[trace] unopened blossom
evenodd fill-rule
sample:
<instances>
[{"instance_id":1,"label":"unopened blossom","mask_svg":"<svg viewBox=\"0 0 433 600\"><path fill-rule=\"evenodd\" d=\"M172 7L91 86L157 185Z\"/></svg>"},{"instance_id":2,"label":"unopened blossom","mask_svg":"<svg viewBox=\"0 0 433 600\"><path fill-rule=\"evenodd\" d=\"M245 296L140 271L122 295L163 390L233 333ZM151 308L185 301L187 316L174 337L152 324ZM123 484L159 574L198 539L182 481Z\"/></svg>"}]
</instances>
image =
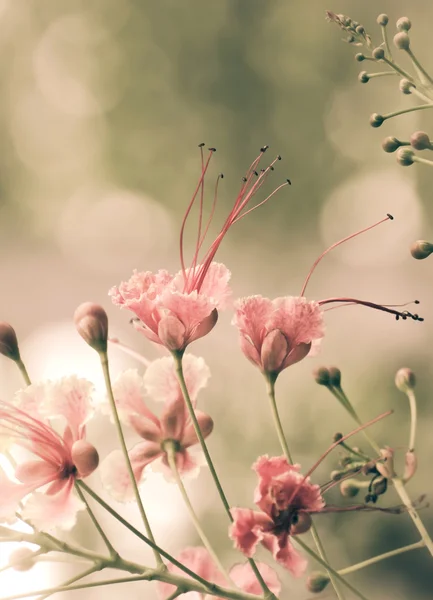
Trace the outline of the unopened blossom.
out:
<instances>
[{"instance_id":1,"label":"unopened blossom","mask_svg":"<svg viewBox=\"0 0 433 600\"><path fill-rule=\"evenodd\" d=\"M308 302L305 298L293 297L282 297L271 300L258 295L241 299L236 302L233 323L239 330L241 347L242 351L249 360L258 366L263 373L275 377L283 370L289 366L301 360L309 354L313 344L317 345L324 335L323 315L319 305L314 302Z\"/></svg>"},{"instance_id":2,"label":"unopened blossom","mask_svg":"<svg viewBox=\"0 0 433 600\"><path fill-rule=\"evenodd\" d=\"M257 207L247 208L255 194L263 184L279 157L258 173L258 166L267 147L262 147L258 157L254 160L242 182L241 188L229 213L219 233L206 252L200 257L202 247L209 229L216 205L218 184L215 189L214 200L207 223L203 223L204 181L208 166L215 149L211 148L206 161L202 152L202 171L198 184L184 216L180 232L180 256L181 270L174 276L164 269L154 273L147 271L134 271L130 279L111 289L109 293L115 305L129 309L135 315L134 326L150 340L164 346L172 352L182 353L191 342L208 334L216 324L219 310L226 308L231 295L229 287L230 271L222 264L213 261L221 243L231 226ZM195 248L190 265L186 267L183 242L185 226L195 203L199 204L198 211L198 223ZM286 186L289 180L258 204L263 204L281 187ZM219 175L217 184L223 176Z\"/></svg>"},{"instance_id":3,"label":"unopened blossom","mask_svg":"<svg viewBox=\"0 0 433 600\"><path fill-rule=\"evenodd\" d=\"M71 375L58 381L32 385L17 393L14 404L0 402L0 435L10 439L16 445L30 452L34 456L18 463L14 474L16 481L10 479L0 470L0 520L10 519L19 508L19 504L24 498L24 508L20 511L21 515L39 529L50 529L57 526L68 530L75 524L77 511L85 507L73 491L75 480L89 476L97 467L99 462L97 450L86 439L86 424L93 413L91 402L92 383ZM60 433L51 425L60 418Z\"/></svg>"},{"instance_id":4,"label":"unopened blossom","mask_svg":"<svg viewBox=\"0 0 433 600\"><path fill-rule=\"evenodd\" d=\"M135 369L124 372L113 384L113 393L121 419L136 431L142 440L129 451L129 457L137 483L143 479L146 467L152 465L154 470L160 468L167 476L171 474L168 461L166 444L170 443L174 449L176 466L180 474L195 474L201 464L201 456L196 453L198 440L176 376L174 362L171 356L153 361L142 378ZM101 475L104 485L117 500L124 501L133 499L131 482L121 452L115 449L105 460L101 466ZM188 354L184 358L186 384L194 406L200 389L206 385L210 372L202 359ZM210 416L200 410L194 410L203 436L207 437L212 432L213 422ZM160 417L156 416L147 404L150 397L164 404Z\"/></svg>"},{"instance_id":5,"label":"unopened blossom","mask_svg":"<svg viewBox=\"0 0 433 600\"><path fill-rule=\"evenodd\" d=\"M229 585L224 576L218 569L208 551L202 547L190 547L184 549L176 558L184 565L203 578L212 583L223 586ZM263 591L260 584L249 563L237 564L232 567L229 572L230 579L235 585L239 589L247 593L258 595L262 595ZM281 585L277 575L274 570L264 563L257 562L256 565L270 591L276 595L280 593ZM212 600L210 599L223 600L219 597L202 594L198 592L187 592L184 596L185 600ZM158 584L158 588L161 598L166 598L175 591L176 587L170 584L162 582ZM177 567L169 563L168 568L169 572L178 575L185 576L185 573Z\"/></svg>"},{"instance_id":6,"label":"unopened blossom","mask_svg":"<svg viewBox=\"0 0 433 600\"><path fill-rule=\"evenodd\" d=\"M271 552L276 560L296 577L303 575L307 565L306 559L296 551L290 541L290 536L303 533L311 527L310 513L321 512L325 505L318 485L314 485L300 473L300 465L290 465L285 457L269 457L265 455L259 458L253 466L259 479L254 496L254 500L260 511L243 508L233 508L231 512L234 520L230 528L230 536L235 543L235 547L242 551L247 557L252 557L259 542Z\"/></svg>"}]
</instances>

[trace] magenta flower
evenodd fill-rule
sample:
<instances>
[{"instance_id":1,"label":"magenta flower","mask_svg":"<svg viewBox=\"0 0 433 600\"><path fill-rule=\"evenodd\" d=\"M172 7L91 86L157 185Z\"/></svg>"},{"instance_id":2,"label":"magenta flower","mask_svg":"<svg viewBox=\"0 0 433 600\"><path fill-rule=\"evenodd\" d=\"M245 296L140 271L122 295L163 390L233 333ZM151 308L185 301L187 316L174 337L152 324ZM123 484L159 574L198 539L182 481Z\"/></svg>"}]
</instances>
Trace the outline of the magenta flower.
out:
<instances>
[{"instance_id":1,"label":"magenta flower","mask_svg":"<svg viewBox=\"0 0 433 600\"><path fill-rule=\"evenodd\" d=\"M207 550L202 547L190 547L184 549L176 558L184 565L203 578L210 582L223 586L229 586L229 582L227 582L216 566ZM251 594L262 595L263 591L250 565L246 563L234 565L229 572L230 579L236 586L243 591ZM265 582L271 591L276 595L280 593L281 585L277 575L269 566L258 561L256 564ZM162 598L167 598L176 588L171 584L159 582L158 587L159 591ZM214 596L205 595L198 592L189 592L184 595L185 600L203 600L203 596L206 600L211 600ZM170 563L168 567L169 572L177 575L181 575L185 576L184 572ZM220 596L215 600L221 600Z\"/></svg>"},{"instance_id":2,"label":"magenta flower","mask_svg":"<svg viewBox=\"0 0 433 600\"><path fill-rule=\"evenodd\" d=\"M235 305L236 310L233 323L238 328L240 335L241 349L247 358L259 367L264 374L276 377L282 370L306 357L309 353L313 344L317 345L324 334L323 316L319 305L314 302L308 302L305 298L291 297L283 297L272 300L259 296L251 296L237 301Z\"/></svg>"},{"instance_id":3,"label":"magenta flower","mask_svg":"<svg viewBox=\"0 0 433 600\"><path fill-rule=\"evenodd\" d=\"M176 376L174 362L170 356L153 361L142 378L133 370L125 371L113 385L113 391L120 417L143 439L128 452L137 483L143 479L146 467L151 465L154 470L161 469L169 478L171 474L164 445L168 441L174 444L176 465L180 474L196 474L201 464L201 454L196 455L194 446L199 443ZM101 466L101 474L104 485L117 501L133 500L133 491L122 453L116 450L107 457ZM202 359L188 354L184 356L185 379L192 401L195 407L198 392L205 386L209 377L209 370ZM212 433L213 423L211 417L203 412L196 410L197 419L204 438ZM157 417L147 406L146 391L153 399L164 403L161 416Z\"/></svg>"},{"instance_id":4,"label":"magenta flower","mask_svg":"<svg viewBox=\"0 0 433 600\"><path fill-rule=\"evenodd\" d=\"M256 170L267 147L264 147L247 172L233 206L219 233L203 257L199 260L199 255L214 214L217 200L218 183L222 176L218 177L210 217L207 223L203 224L204 192L204 181L210 160L215 149L211 149L208 157L205 162L202 147L202 172L197 186L183 219L180 235L180 254L181 270L174 276L162 269L156 273L135 271L130 279L111 289L109 293L115 305L131 310L135 315L134 326L150 340L164 346L170 351L182 353L190 343L210 332L217 322L218 310L226 308L231 294L228 284L230 272L224 265L212 262L221 243L231 226L256 207L264 203L279 189L287 184L285 183L257 205L247 209L247 205L263 184L279 157L258 174ZM198 229L195 249L189 269L185 266L183 243L184 229L192 208L198 197L199 205Z\"/></svg>"},{"instance_id":5,"label":"magenta flower","mask_svg":"<svg viewBox=\"0 0 433 600\"><path fill-rule=\"evenodd\" d=\"M260 511L235 507L231 511L234 520L230 528L230 537L235 541L235 546L247 556L252 557L259 542L271 552L276 560L297 577L303 575L308 562L293 547L290 541L290 536L306 532L311 525L310 513L321 512L325 505L318 485L314 485L300 473L300 465L290 465L285 457L269 457L265 455L259 458L253 466L259 478L258 486L255 491L254 500Z\"/></svg>"},{"instance_id":6,"label":"magenta flower","mask_svg":"<svg viewBox=\"0 0 433 600\"><path fill-rule=\"evenodd\" d=\"M0 519L10 519L18 509L19 502L29 496L24 505L21 515L39 529L50 529L57 526L68 530L75 524L77 511L85 508L82 502L72 493L76 479L88 477L97 467L99 460L97 451L85 438L86 424L93 412L90 400L92 384L86 380L71 376L52 383L31 385L17 394L16 405L0 402L0 435L10 439L12 443L32 453L36 457L19 463L15 471L16 482L10 480L1 471ZM48 417L54 420L60 416L65 423L62 436L47 422Z\"/></svg>"}]
</instances>

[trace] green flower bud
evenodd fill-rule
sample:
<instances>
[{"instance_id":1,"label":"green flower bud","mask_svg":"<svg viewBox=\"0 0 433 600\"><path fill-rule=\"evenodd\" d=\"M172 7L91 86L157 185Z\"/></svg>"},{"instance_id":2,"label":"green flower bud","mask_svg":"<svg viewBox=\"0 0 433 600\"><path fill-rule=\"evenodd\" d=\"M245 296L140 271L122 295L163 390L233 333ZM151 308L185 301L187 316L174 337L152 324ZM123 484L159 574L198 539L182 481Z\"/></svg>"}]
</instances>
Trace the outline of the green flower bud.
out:
<instances>
[{"instance_id":1,"label":"green flower bud","mask_svg":"<svg viewBox=\"0 0 433 600\"><path fill-rule=\"evenodd\" d=\"M427 133L422 131L418 131L413 133L410 139L411 146L415 149L418 150L432 149L432 145Z\"/></svg>"},{"instance_id":2,"label":"green flower bud","mask_svg":"<svg viewBox=\"0 0 433 600\"><path fill-rule=\"evenodd\" d=\"M402 31L394 36L393 41L395 46L399 49L404 50L408 50L410 46L410 40L409 36L406 32Z\"/></svg>"},{"instance_id":3,"label":"green flower bud","mask_svg":"<svg viewBox=\"0 0 433 600\"><path fill-rule=\"evenodd\" d=\"M383 116L377 113L373 113L370 118L370 125L375 128L377 128L381 126L385 120Z\"/></svg>"},{"instance_id":4,"label":"green flower bud","mask_svg":"<svg viewBox=\"0 0 433 600\"><path fill-rule=\"evenodd\" d=\"M397 29L402 32L406 32L410 30L411 28L411 21L406 17L402 17L397 21L396 25Z\"/></svg>"},{"instance_id":5,"label":"green flower bud","mask_svg":"<svg viewBox=\"0 0 433 600\"><path fill-rule=\"evenodd\" d=\"M433 244L428 242L424 240L419 240L413 243L410 249L411 253L414 258L419 260L427 258L433 251Z\"/></svg>"},{"instance_id":6,"label":"green flower bud","mask_svg":"<svg viewBox=\"0 0 433 600\"><path fill-rule=\"evenodd\" d=\"M8 358L16 362L20 360L20 355L17 338L15 331L12 326L5 322L0 322L0 354L2 354Z\"/></svg>"},{"instance_id":7,"label":"green flower bud","mask_svg":"<svg viewBox=\"0 0 433 600\"><path fill-rule=\"evenodd\" d=\"M330 383L330 378L329 371L328 369L324 367L320 367L320 368L314 370L313 372L313 376L316 382L320 385L328 386Z\"/></svg>"},{"instance_id":8,"label":"green flower bud","mask_svg":"<svg viewBox=\"0 0 433 600\"><path fill-rule=\"evenodd\" d=\"M382 47L378 47L374 49L372 53L373 58L377 60L382 60L385 56L385 52L383 48Z\"/></svg>"},{"instance_id":9,"label":"green flower bud","mask_svg":"<svg viewBox=\"0 0 433 600\"><path fill-rule=\"evenodd\" d=\"M361 53L357 53L355 56L355 60L359 62L361 62L365 60L365 56Z\"/></svg>"},{"instance_id":10,"label":"green flower bud","mask_svg":"<svg viewBox=\"0 0 433 600\"><path fill-rule=\"evenodd\" d=\"M108 326L108 318L104 309L99 305L89 302L85 302L78 307L74 314L74 322L78 333L82 336L86 343L98 352L107 352Z\"/></svg>"},{"instance_id":11,"label":"green flower bud","mask_svg":"<svg viewBox=\"0 0 433 600\"><path fill-rule=\"evenodd\" d=\"M366 71L363 71L359 73L358 77L358 81L361 83L366 83L371 79Z\"/></svg>"},{"instance_id":12,"label":"green flower bud","mask_svg":"<svg viewBox=\"0 0 433 600\"><path fill-rule=\"evenodd\" d=\"M323 591L330 582L330 578L325 572L315 571L310 574L307 580L306 584L308 591L314 593L318 593Z\"/></svg>"},{"instance_id":13,"label":"green flower bud","mask_svg":"<svg viewBox=\"0 0 433 600\"><path fill-rule=\"evenodd\" d=\"M382 13L377 18L377 23L380 25L385 27L388 24L389 20L388 16L386 14Z\"/></svg>"},{"instance_id":14,"label":"green flower bud","mask_svg":"<svg viewBox=\"0 0 433 600\"><path fill-rule=\"evenodd\" d=\"M401 143L396 137L390 136L385 138L382 142L382 147L384 151L388 153L392 153L394 152L400 147Z\"/></svg>"},{"instance_id":15,"label":"green flower bud","mask_svg":"<svg viewBox=\"0 0 433 600\"><path fill-rule=\"evenodd\" d=\"M402 368L397 371L395 378L395 384L397 388L401 391L405 393L409 390L414 390L416 382L416 378L414 373L411 369L407 368Z\"/></svg>"},{"instance_id":16,"label":"green flower bud","mask_svg":"<svg viewBox=\"0 0 433 600\"><path fill-rule=\"evenodd\" d=\"M400 148L397 153L397 159L398 163L402 166L408 166L412 165L414 161L413 160L414 152L408 149L404 148Z\"/></svg>"},{"instance_id":17,"label":"green flower bud","mask_svg":"<svg viewBox=\"0 0 433 600\"><path fill-rule=\"evenodd\" d=\"M355 497L359 493L360 489L358 482L354 479L348 479L341 482L340 487L340 491L342 495L343 496L349 498Z\"/></svg>"}]
</instances>

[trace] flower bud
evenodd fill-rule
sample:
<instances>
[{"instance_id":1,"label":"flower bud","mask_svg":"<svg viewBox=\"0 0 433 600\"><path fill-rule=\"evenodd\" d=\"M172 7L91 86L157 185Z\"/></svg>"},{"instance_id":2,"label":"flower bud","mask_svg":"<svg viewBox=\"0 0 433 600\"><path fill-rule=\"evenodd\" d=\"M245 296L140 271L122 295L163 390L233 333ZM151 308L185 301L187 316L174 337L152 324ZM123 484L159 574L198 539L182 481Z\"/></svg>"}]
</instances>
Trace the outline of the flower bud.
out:
<instances>
[{"instance_id":1,"label":"flower bud","mask_svg":"<svg viewBox=\"0 0 433 600\"><path fill-rule=\"evenodd\" d=\"M427 133L422 131L418 131L413 133L410 139L411 146L415 149L418 150L432 149L432 145Z\"/></svg>"},{"instance_id":2,"label":"flower bud","mask_svg":"<svg viewBox=\"0 0 433 600\"><path fill-rule=\"evenodd\" d=\"M406 32L410 30L411 26L411 21L406 17L401 17L401 18L397 20L396 26L398 30L402 32Z\"/></svg>"},{"instance_id":3,"label":"flower bud","mask_svg":"<svg viewBox=\"0 0 433 600\"><path fill-rule=\"evenodd\" d=\"M377 496L383 495L387 490L388 485L387 480L387 478L381 477L376 479L375 479L373 483L371 488L374 495Z\"/></svg>"},{"instance_id":4,"label":"flower bud","mask_svg":"<svg viewBox=\"0 0 433 600\"><path fill-rule=\"evenodd\" d=\"M397 162L402 166L408 166L412 165L414 161L413 162L414 153L413 151L406 148L400 148L397 153Z\"/></svg>"},{"instance_id":5,"label":"flower bud","mask_svg":"<svg viewBox=\"0 0 433 600\"><path fill-rule=\"evenodd\" d=\"M382 147L384 151L388 153L392 153L396 151L401 145L401 142L397 138L392 136L387 136L382 142Z\"/></svg>"},{"instance_id":6,"label":"flower bud","mask_svg":"<svg viewBox=\"0 0 433 600\"><path fill-rule=\"evenodd\" d=\"M77 330L87 344L98 352L107 352L108 324L108 318L106 313L102 306L89 302L87 302L80 305L76 310L74 314L74 322Z\"/></svg>"},{"instance_id":7,"label":"flower bud","mask_svg":"<svg viewBox=\"0 0 433 600\"><path fill-rule=\"evenodd\" d=\"M384 478L391 479L396 476L394 469L394 452L391 448L387 447L380 450L382 462L376 462L376 469Z\"/></svg>"},{"instance_id":8,"label":"flower bud","mask_svg":"<svg viewBox=\"0 0 433 600\"><path fill-rule=\"evenodd\" d=\"M395 378L395 384L397 388L401 391L405 393L409 390L413 390L415 386L416 382L416 378L414 373L411 369L407 368L402 368L397 371Z\"/></svg>"},{"instance_id":9,"label":"flower bud","mask_svg":"<svg viewBox=\"0 0 433 600\"><path fill-rule=\"evenodd\" d=\"M355 59L357 62L361 62L365 60L365 55L361 53L357 53L356 55L355 53Z\"/></svg>"},{"instance_id":10,"label":"flower bud","mask_svg":"<svg viewBox=\"0 0 433 600\"><path fill-rule=\"evenodd\" d=\"M383 116L377 113L373 113L371 116L369 121L371 126L375 128L377 128L381 126L385 120Z\"/></svg>"},{"instance_id":11,"label":"flower bud","mask_svg":"<svg viewBox=\"0 0 433 600\"><path fill-rule=\"evenodd\" d=\"M414 475L417 469L417 459L413 448L406 453L405 458L405 467L403 477L404 483L411 479Z\"/></svg>"},{"instance_id":12,"label":"flower bud","mask_svg":"<svg viewBox=\"0 0 433 600\"><path fill-rule=\"evenodd\" d=\"M316 382L320 385L329 386L330 384L330 376L329 371L328 369L324 367L320 367L320 368L314 370L313 372L313 376Z\"/></svg>"},{"instance_id":13,"label":"flower bud","mask_svg":"<svg viewBox=\"0 0 433 600\"><path fill-rule=\"evenodd\" d=\"M415 85L407 79L405 78L404 78L400 80L399 85L400 91L405 94L411 94L411 88L415 87Z\"/></svg>"},{"instance_id":14,"label":"flower bud","mask_svg":"<svg viewBox=\"0 0 433 600\"><path fill-rule=\"evenodd\" d=\"M84 478L90 475L99 465L99 456L95 447L85 440L81 439L76 441L72 446L71 453L72 461L78 472L78 477Z\"/></svg>"},{"instance_id":15,"label":"flower bud","mask_svg":"<svg viewBox=\"0 0 433 600\"><path fill-rule=\"evenodd\" d=\"M9 558L9 566L16 571L27 571L31 569L35 564L34 553L30 548L26 547L20 547L10 553Z\"/></svg>"},{"instance_id":16,"label":"flower bud","mask_svg":"<svg viewBox=\"0 0 433 600\"><path fill-rule=\"evenodd\" d=\"M393 39L394 45L399 49L405 50L409 50L410 44L410 40L409 36L406 32L402 31L402 32L396 34Z\"/></svg>"},{"instance_id":17,"label":"flower bud","mask_svg":"<svg viewBox=\"0 0 433 600\"><path fill-rule=\"evenodd\" d=\"M333 470L330 474L330 479L333 481L338 481L343 477L345 473L341 471L335 470Z\"/></svg>"},{"instance_id":18,"label":"flower bud","mask_svg":"<svg viewBox=\"0 0 433 600\"><path fill-rule=\"evenodd\" d=\"M371 79L366 71L363 71L359 73L358 77L358 81L361 83L366 83Z\"/></svg>"},{"instance_id":19,"label":"flower bud","mask_svg":"<svg viewBox=\"0 0 433 600\"><path fill-rule=\"evenodd\" d=\"M330 385L337 388L340 387L341 383L341 370L336 367L330 367L328 373L329 371L330 381Z\"/></svg>"},{"instance_id":20,"label":"flower bud","mask_svg":"<svg viewBox=\"0 0 433 600\"><path fill-rule=\"evenodd\" d=\"M382 26L386 26L388 24L389 20L388 16L386 14L382 13L377 18L377 23Z\"/></svg>"},{"instance_id":21,"label":"flower bud","mask_svg":"<svg viewBox=\"0 0 433 600\"><path fill-rule=\"evenodd\" d=\"M433 251L433 244L428 242L424 240L418 240L412 244L410 251L413 257L419 260L427 258Z\"/></svg>"},{"instance_id":22,"label":"flower bud","mask_svg":"<svg viewBox=\"0 0 433 600\"><path fill-rule=\"evenodd\" d=\"M17 338L15 331L9 324L4 322L0 322L0 353L7 357L16 362L20 360L20 355Z\"/></svg>"},{"instance_id":23,"label":"flower bud","mask_svg":"<svg viewBox=\"0 0 433 600\"><path fill-rule=\"evenodd\" d=\"M310 574L307 580L306 584L308 591L314 593L318 593L323 591L330 582L329 576L325 573L319 571L315 571Z\"/></svg>"},{"instance_id":24,"label":"flower bud","mask_svg":"<svg viewBox=\"0 0 433 600\"><path fill-rule=\"evenodd\" d=\"M378 47L374 49L372 53L373 58L377 60L382 60L385 56L385 52L383 48L382 47Z\"/></svg>"},{"instance_id":25,"label":"flower bud","mask_svg":"<svg viewBox=\"0 0 433 600\"><path fill-rule=\"evenodd\" d=\"M308 512L304 511L299 511L293 516L290 528L290 533L293 535L297 535L302 534L306 532L311 528L312 522L311 516Z\"/></svg>"},{"instance_id":26,"label":"flower bud","mask_svg":"<svg viewBox=\"0 0 433 600\"><path fill-rule=\"evenodd\" d=\"M359 492L360 488L357 481L354 479L348 479L341 482L340 487L340 491L342 495L343 496L349 498L355 497Z\"/></svg>"}]
</instances>

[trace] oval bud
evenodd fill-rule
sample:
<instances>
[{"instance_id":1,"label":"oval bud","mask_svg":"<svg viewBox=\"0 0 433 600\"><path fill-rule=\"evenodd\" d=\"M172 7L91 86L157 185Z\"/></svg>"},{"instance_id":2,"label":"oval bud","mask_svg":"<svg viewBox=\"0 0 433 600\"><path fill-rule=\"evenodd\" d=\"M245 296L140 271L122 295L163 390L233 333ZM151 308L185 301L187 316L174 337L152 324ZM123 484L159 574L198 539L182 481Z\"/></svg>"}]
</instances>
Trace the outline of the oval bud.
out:
<instances>
[{"instance_id":1,"label":"oval bud","mask_svg":"<svg viewBox=\"0 0 433 600\"><path fill-rule=\"evenodd\" d=\"M397 162L402 166L408 166L412 165L414 161L413 162L414 153L413 151L406 148L400 148L397 153Z\"/></svg>"},{"instance_id":2,"label":"oval bud","mask_svg":"<svg viewBox=\"0 0 433 600\"><path fill-rule=\"evenodd\" d=\"M405 465L403 477L404 482L406 482L412 478L416 472L417 468L417 459L413 448L406 453L405 460Z\"/></svg>"},{"instance_id":3,"label":"oval bud","mask_svg":"<svg viewBox=\"0 0 433 600\"><path fill-rule=\"evenodd\" d=\"M371 126L375 128L377 128L381 126L385 120L383 116L377 113L373 113L370 117L370 119L369 121Z\"/></svg>"},{"instance_id":4,"label":"oval bud","mask_svg":"<svg viewBox=\"0 0 433 600\"><path fill-rule=\"evenodd\" d=\"M290 533L293 535L298 535L302 534L306 532L311 528L312 522L311 515L307 512L303 511L299 511L293 516L290 528Z\"/></svg>"},{"instance_id":5,"label":"oval bud","mask_svg":"<svg viewBox=\"0 0 433 600\"><path fill-rule=\"evenodd\" d=\"M377 60L382 60L385 56L385 52L383 48L382 47L378 47L374 49L372 53L373 58Z\"/></svg>"},{"instance_id":6,"label":"oval bud","mask_svg":"<svg viewBox=\"0 0 433 600\"><path fill-rule=\"evenodd\" d=\"M343 496L349 498L355 497L359 492L360 488L357 481L354 479L348 479L341 482L340 487L340 491L342 495Z\"/></svg>"},{"instance_id":7,"label":"oval bud","mask_svg":"<svg viewBox=\"0 0 433 600\"><path fill-rule=\"evenodd\" d=\"M414 390L416 382L416 378L414 373L411 369L407 368L402 368L397 371L395 378L395 384L397 388L401 391L405 393L409 390Z\"/></svg>"},{"instance_id":8,"label":"oval bud","mask_svg":"<svg viewBox=\"0 0 433 600\"><path fill-rule=\"evenodd\" d=\"M313 376L316 382L320 385L329 386L330 384L330 376L329 371L326 367L322 367L315 369L313 372Z\"/></svg>"},{"instance_id":9,"label":"oval bud","mask_svg":"<svg viewBox=\"0 0 433 600\"><path fill-rule=\"evenodd\" d=\"M421 260L427 258L433 251L433 244L428 242L424 240L418 240L411 245L410 251L412 255L415 259Z\"/></svg>"},{"instance_id":10,"label":"oval bud","mask_svg":"<svg viewBox=\"0 0 433 600\"><path fill-rule=\"evenodd\" d=\"M411 146L415 149L418 150L432 149L432 145L427 133L422 131L418 131L413 133L410 139Z\"/></svg>"},{"instance_id":11,"label":"oval bud","mask_svg":"<svg viewBox=\"0 0 433 600\"><path fill-rule=\"evenodd\" d=\"M313 593L319 593L323 591L330 582L330 578L326 573L315 571L310 574L307 580L306 586L309 591Z\"/></svg>"},{"instance_id":12,"label":"oval bud","mask_svg":"<svg viewBox=\"0 0 433 600\"><path fill-rule=\"evenodd\" d=\"M330 381L330 385L337 388L341 386L341 370L336 367L330 367L329 370Z\"/></svg>"},{"instance_id":13,"label":"oval bud","mask_svg":"<svg viewBox=\"0 0 433 600\"><path fill-rule=\"evenodd\" d=\"M359 73L358 77L358 81L361 83L366 83L371 79L366 71L363 71Z\"/></svg>"},{"instance_id":14,"label":"oval bud","mask_svg":"<svg viewBox=\"0 0 433 600\"><path fill-rule=\"evenodd\" d=\"M71 454L72 460L77 470L79 478L85 478L95 471L99 464L99 455L95 447L85 440L78 440L72 445Z\"/></svg>"},{"instance_id":15,"label":"oval bud","mask_svg":"<svg viewBox=\"0 0 433 600\"><path fill-rule=\"evenodd\" d=\"M15 331L12 326L5 322L0 322L0 354L2 354L8 358L16 362L20 360L20 355L17 338Z\"/></svg>"},{"instance_id":16,"label":"oval bud","mask_svg":"<svg viewBox=\"0 0 433 600\"><path fill-rule=\"evenodd\" d=\"M401 17L401 18L397 20L396 25L397 29L402 32L406 32L410 30L411 28L411 21L406 17Z\"/></svg>"},{"instance_id":17,"label":"oval bud","mask_svg":"<svg viewBox=\"0 0 433 600\"><path fill-rule=\"evenodd\" d=\"M399 88L402 93L406 94L410 94L411 92L411 88L415 87L415 85L407 79L405 78L404 78L400 80L399 84Z\"/></svg>"},{"instance_id":18,"label":"oval bud","mask_svg":"<svg viewBox=\"0 0 433 600\"><path fill-rule=\"evenodd\" d=\"M387 136L382 142L382 147L384 151L388 153L392 153L394 152L400 147L401 143L397 138L392 136Z\"/></svg>"},{"instance_id":19,"label":"oval bud","mask_svg":"<svg viewBox=\"0 0 433 600\"><path fill-rule=\"evenodd\" d=\"M402 32L396 34L393 39L394 45L399 49L405 50L409 50L410 44L410 40L409 36L406 32L402 31Z\"/></svg>"},{"instance_id":20,"label":"oval bud","mask_svg":"<svg viewBox=\"0 0 433 600\"><path fill-rule=\"evenodd\" d=\"M34 551L27 547L20 547L10 553L8 562L10 567L17 571L21 571L21 572L30 570L35 564Z\"/></svg>"},{"instance_id":21,"label":"oval bud","mask_svg":"<svg viewBox=\"0 0 433 600\"><path fill-rule=\"evenodd\" d=\"M380 450L382 462L377 462L376 467L377 471L385 478L390 479L394 478L396 475L394 469L394 452L391 448L387 447Z\"/></svg>"},{"instance_id":22,"label":"oval bud","mask_svg":"<svg viewBox=\"0 0 433 600\"><path fill-rule=\"evenodd\" d=\"M377 23L381 26L385 27L388 24L389 20L388 16L386 14L382 13L377 18Z\"/></svg>"},{"instance_id":23,"label":"oval bud","mask_svg":"<svg viewBox=\"0 0 433 600\"><path fill-rule=\"evenodd\" d=\"M361 62L365 60L365 55L361 54L363 53L358 53L356 54L355 55L355 59L357 62Z\"/></svg>"},{"instance_id":24,"label":"oval bud","mask_svg":"<svg viewBox=\"0 0 433 600\"><path fill-rule=\"evenodd\" d=\"M78 307L74 314L74 322L78 332L88 345L98 352L107 352L108 325L108 318L106 313L102 306L89 302L85 302Z\"/></svg>"}]
</instances>

